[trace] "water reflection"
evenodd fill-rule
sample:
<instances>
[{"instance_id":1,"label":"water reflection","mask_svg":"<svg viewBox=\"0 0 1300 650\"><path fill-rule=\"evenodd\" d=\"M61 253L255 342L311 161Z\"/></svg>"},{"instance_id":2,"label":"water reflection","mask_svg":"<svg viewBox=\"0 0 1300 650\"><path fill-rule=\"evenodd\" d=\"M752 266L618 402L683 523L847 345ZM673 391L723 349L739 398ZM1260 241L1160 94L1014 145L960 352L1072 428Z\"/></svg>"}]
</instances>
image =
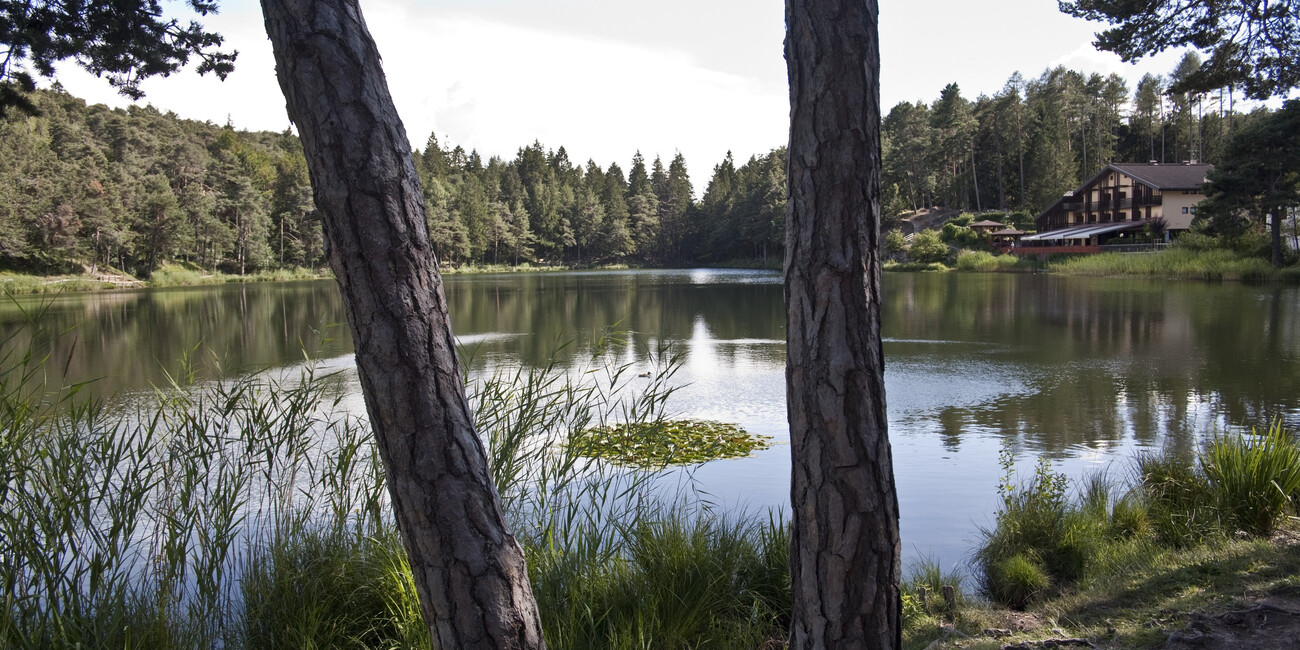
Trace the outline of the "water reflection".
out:
<instances>
[{"instance_id":1,"label":"water reflection","mask_svg":"<svg viewBox=\"0 0 1300 650\"><path fill-rule=\"evenodd\" d=\"M960 450L965 433L976 428L1023 440L1035 450L1059 455L1077 447L1106 446L1128 439L1145 446L1201 430L1213 423L1257 423L1279 415L1296 423L1300 375L1300 291L1295 288L1003 275L905 274L886 276L885 328L891 412L906 436L914 425L934 424L946 450ZM588 354L593 341L613 329L623 333L606 341L620 358L631 360L663 341L678 344L696 382L760 374L782 383L784 329L779 275L770 272L694 270L452 276L445 283L455 332L463 345L474 349L474 367L509 360L540 366L560 349L561 361ZM51 356L51 371L65 373L65 382L95 379L94 389L104 394L151 387L192 365L208 375L291 364L308 355L326 359L352 350L337 289L329 281L94 293L19 299L0 305L0 327L26 345L31 333L17 326L25 313L40 313L44 329L34 343Z\"/></svg>"},{"instance_id":2,"label":"water reflection","mask_svg":"<svg viewBox=\"0 0 1300 650\"><path fill-rule=\"evenodd\" d=\"M1300 426L1300 288L1065 278L1021 275L905 274L886 276L885 341L888 401L906 540L912 548L946 558L960 556L994 504L998 451L1005 443L1031 457L1045 453L1070 473L1110 465L1137 449L1167 446L1188 451L1213 426L1262 423L1275 416ZM561 364L588 362L594 342L613 329L622 334L604 339L613 358L643 363L646 352L669 342L685 355L673 408L682 416L729 420L783 442L787 439L784 406L784 324L780 278L772 272L700 270L452 276L445 281L455 334L473 354L472 373L515 363L541 365L558 352ZM300 283L65 295L52 300L22 299L0 306L0 328L15 333L24 311L44 311L45 332L35 343L52 356L51 370L71 382L99 378L92 388L103 394L145 389L197 363L206 376L301 362L305 352L340 367L350 366L351 345L338 292L332 282ZM694 473L700 487L721 502L763 506L787 503L788 448L779 445L750 459L711 463ZM220 359L224 371L212 368L207 359Z\"/></svg>"}]
</instances>

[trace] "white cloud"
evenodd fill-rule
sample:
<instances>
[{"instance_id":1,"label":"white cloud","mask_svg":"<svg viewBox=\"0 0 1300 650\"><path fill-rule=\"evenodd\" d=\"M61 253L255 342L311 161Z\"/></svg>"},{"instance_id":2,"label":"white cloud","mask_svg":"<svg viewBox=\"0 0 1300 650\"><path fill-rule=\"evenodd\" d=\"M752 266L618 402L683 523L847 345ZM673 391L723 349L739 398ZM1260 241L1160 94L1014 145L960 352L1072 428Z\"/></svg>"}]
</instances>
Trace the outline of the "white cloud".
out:
<instances>
[{"instance_id":1,"label":"white cloud","mask_svg":"<svg viewBox=\"0 0 1300 650\"><path fill-rule=\"evenodd\" d=\"M720 160L728 147L746 155L763 152L784 142L787 116L784 87L775 92L749 79L701 67L686 51L651 48L588 35L538 30L491 21L463 13L409 10L409 4L378 4L369 21L383 53L399 43L426 42L425 48L407 48L383 58L390 84L412 140L422 143L431 130L466 148L507 157L536 139L549 147L565 146L574 161L619 162L624 167L638 148L650 159L657 153L669 159L680 148L697 176Z\"/></svg>"},{"instance_id":2,"label":"white cloud","mask_svg":"<svg viewBox=\"0 0 1300 650\"><path fill-rule=\"evenodd\" d=\"M1069 69L1091 74L1096 73L1105 76L1116 73L1130 83L1130 91L1135 90L1137 82L1147 73L1166 76L1172 71L1184 54L1180 51L1167 51L1154 56L1145 58L1135 63L1125 63L1114 53L1097 51L1090 43L1083 43L1068 53L1051 61L1049 67L1063 66Z\"/></svg>"},{"instance_id":3,"label":"white cloud","mask_svg":"<svg viewBox=\"0 0 1300 650\"><path fill-rule=\"evenodd\" d=\"M391 92L413 145L422 148L429 134L488 156L513 157L517 149L538 140L550 148L565 146L575 163L592 157L603 166L615 161L626 168L636 149L651 159L657 154L669 159L680 149L698 186L729 148L741 159L785 143L787 114L785 88L707 68L686 51L623 43L613 39L570 32L544 31L483 19L467 12L424 8L408 0L368 3L366 19L383 56ZM147 102L185 117L223 124L229 118L238 128L280 130L289 125L259 13L251 8L226 12L209 22L240 54L236 71L225 83L188 72L144 84ZM120 107L129 103L88 74L69 66L59 72L61 81L73 94Z\"/></svg>"},{"instance_id":4,"label":"white cloud","mask_svg":"<svg viewBox=\"0 0 1300 650\"><path fill-rule=\"evenodd\" d=\"M787 136L788 104L781 37L783 14L776 0L626 0L617 4L601 0L375 0L362 3L383 57L390 88L414 146L422 147L431 131L447 142L507 158L536 139L551 148L565 146L574 162L627 163L638 148L648 158L684 153L698 190L706 183L712 168L729 149L741 160L783 144ZM1118 72L1133 86L1145 71L1168 74L1181 54L1167 53L1131 66L1091 48L1094 25L1060 14L1052 3L1035 0L992 0L984 5L961 0L939 0L927 3L883 2L881 7L882 109L887 112L896 101L933 101L947 83L956 82L968 98L997 92L1015 70L1031 79L1055 64L1102 74ZM289 126L258 4L249 0L224 0L222 13L207 22L241 52L235 73L225 83L188 73L145 82L146 101L184 117L223 123L229 118L238 128L280 130ZM59 72L72 94L122 107L128 101L70 64Z\"/></svg>"}]
</instances>

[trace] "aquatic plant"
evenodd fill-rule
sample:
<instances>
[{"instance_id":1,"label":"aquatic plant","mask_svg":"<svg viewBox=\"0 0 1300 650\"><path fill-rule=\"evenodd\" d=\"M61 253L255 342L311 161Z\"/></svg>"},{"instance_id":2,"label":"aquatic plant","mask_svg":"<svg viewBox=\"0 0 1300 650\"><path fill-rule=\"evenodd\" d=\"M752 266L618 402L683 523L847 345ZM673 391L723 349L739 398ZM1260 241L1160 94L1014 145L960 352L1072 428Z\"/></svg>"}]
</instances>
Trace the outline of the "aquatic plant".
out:
<instances>
[{"instance_id":1,"label":"aquatic plant","mask_svg":"<svg viewBox=\"0 0 1300 650\"><path fill-rule=\"evenodd\" d=\"M676 419L641 423L624 423L600 426L583 430L568 443L581 455L605 459L621 465L645 468L696 464L719 459L741 458L770 447L770 437L751 434L735 424L704 420Z\"/></svg>"}]
</instances>

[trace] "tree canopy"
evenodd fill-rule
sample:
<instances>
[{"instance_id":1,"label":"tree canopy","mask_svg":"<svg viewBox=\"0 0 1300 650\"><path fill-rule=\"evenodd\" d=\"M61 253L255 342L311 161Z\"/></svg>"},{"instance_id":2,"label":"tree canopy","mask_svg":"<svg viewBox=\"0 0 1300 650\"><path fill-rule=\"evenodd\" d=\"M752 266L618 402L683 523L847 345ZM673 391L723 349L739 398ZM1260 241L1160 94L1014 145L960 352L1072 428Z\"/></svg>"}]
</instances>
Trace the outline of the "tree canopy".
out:
<instances>
[{"instance_id":1,"label":"tree canopy","mask_svg":"<svg viewBox=\"0 0 1300 650\"><path fill-rule=\"evenodd\" d=\"M198 73L213 72L223 79L232 69L237 52L221 52L222 37L192 20L185 25L178 19L164 17L159 0L116 0L112 2L0 0L0 47L4 47L0 62L0 116L13 108L31 112L36 108L26 96L36 88L32 72L42 77L53 78L57 62L72 59L92 73L105 78L124 94L135 99L143 96L139 83L148 77L169 75L187 63L192 56L199 58ZM186 0L185 4L200 17L216 13L218 4L217 0Z\"/></svg>"},{"instance_id":2,"label":"tree canopy","mask_svg":"<svg viewBox=\"0 0 1300 650\"><path fill-rule=\"evenodd\" d=\"M1288 100L1281 109L1241 129L1233 139L1222 160L1210 174L1207 189L1207 200L1199 206L1201 214L1220 222L1236 223L1248 218L1260 221L1270 220L1273 265L1282 266L1281 223L1290 208L1300 207L1300 100Z\"/></svg>"},{"instance_id":3,"label":"tree canopy","mask_svg":"<svg viewBox=\"0 0 1300 650\"><path fill-rule=\"evenodd\" d=\"M1178 82L1172 90L1184 92L1206 92L1230 85L1240 87L1250 98L1261 99L1283 95L1300 85L1300 24L1297 20L1297 4L1292 0L1261 0L1253 3L1236 0L1059 0L1060 10L1073 16L1111 24L1110 28L1097 33L1096 48L1118 54L1127 63L1171 48L1192 47L1210 55L1200 69Z\"/></svg>"}]
</instances>

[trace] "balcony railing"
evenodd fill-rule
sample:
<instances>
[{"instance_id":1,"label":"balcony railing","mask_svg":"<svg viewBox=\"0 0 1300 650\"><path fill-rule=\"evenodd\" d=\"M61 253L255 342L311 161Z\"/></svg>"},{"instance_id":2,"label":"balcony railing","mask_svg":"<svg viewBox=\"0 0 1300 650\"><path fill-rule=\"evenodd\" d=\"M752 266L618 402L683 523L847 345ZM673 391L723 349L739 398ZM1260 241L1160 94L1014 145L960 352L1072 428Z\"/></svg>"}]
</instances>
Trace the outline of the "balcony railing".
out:
<instances>
[{"instance_id":1,"label":"balcony railing","mask_svg":"<svg viewBox=\"0 0 1300 650\"><path fill-rule=\"evenodd\" d=\"M1165 242L1156 242L1154 243L1126 244L1108 244L1100 246L1101 252L1128 253L1141 253L1154 252L1165 248L1170 245Z\"/></svg>"},{"instance_id":2,"label":"balcony railing","mask_svg":"<svg viewBox=\"0 0 1300 650\"><path fill-rule=\"evenodd\" d=\"M1088 210L1099 211L1128 209L1136 207L1158 206L1162 204L1162 196L1153 196L1151 197L1125 198L1117 200L1113 200L1105 198L1095 203L1088 204ZM1074 210L1079 211L1084 208L1080 207Z\"/></svg>"}]
</instances>

